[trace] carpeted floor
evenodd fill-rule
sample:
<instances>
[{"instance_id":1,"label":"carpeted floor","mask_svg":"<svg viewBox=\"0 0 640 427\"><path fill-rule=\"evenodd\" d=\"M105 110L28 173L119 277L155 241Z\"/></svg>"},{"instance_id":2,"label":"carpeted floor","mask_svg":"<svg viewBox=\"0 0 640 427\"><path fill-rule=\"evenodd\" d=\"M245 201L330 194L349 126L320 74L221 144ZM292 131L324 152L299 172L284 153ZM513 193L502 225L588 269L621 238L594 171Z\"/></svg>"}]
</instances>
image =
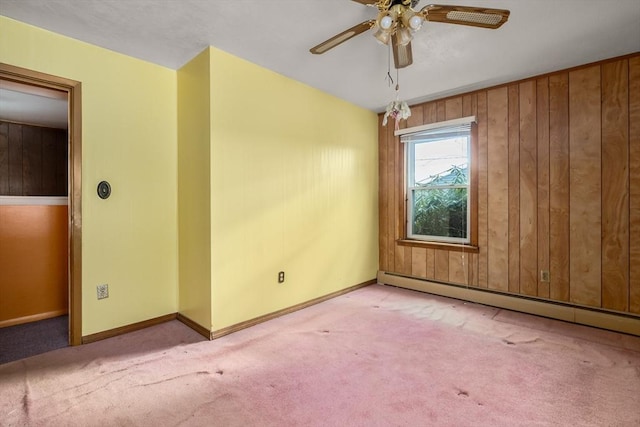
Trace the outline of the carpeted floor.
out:
<instances>
[{"instance_id":1,"label":"carpeted floor","mask_svg":"<svg viewBox=\"0 0 640 427\"><path fill-rule=\"evenodd\" d=\"M0 366L0 426L423 426L640 426L640 338L380 285L374 285L210 342L176 321L80 347L70 347Z\"/></svg>"},{"instance_id":2,"label":"carpeted floor","mask_svg":"<svg viewBox=\"0 0 640 427\"><path fill-rule=\"evenodd\" d=\"M29 323L2 328L0 328L0 365L9 362L40 354L68 346L68 315L57 317Z\"/></svg>"}]
</instances>

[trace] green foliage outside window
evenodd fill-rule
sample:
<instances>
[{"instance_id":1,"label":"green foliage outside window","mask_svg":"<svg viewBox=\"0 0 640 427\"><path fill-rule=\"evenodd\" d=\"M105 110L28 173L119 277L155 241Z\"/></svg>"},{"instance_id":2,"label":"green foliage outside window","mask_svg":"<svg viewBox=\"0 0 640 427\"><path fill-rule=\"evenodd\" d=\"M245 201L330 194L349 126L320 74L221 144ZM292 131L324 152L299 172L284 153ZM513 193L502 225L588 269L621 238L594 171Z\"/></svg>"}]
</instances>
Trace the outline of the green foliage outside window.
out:
<instances>
[{"instance_id":1,"label":"green foliage outside window","mask_svg":"<svg viewBox=\"0 0 640 427\"><path fill-rule=\"evenodd\" d=\"M454 187L458 185L466 185L468 181L468 168L454 167L441 176L431 177L427 183L419 184L420 188L414 190L413 232L418 235L466 238L467 228L467 187Z\"/></svg>"}]
</instances>

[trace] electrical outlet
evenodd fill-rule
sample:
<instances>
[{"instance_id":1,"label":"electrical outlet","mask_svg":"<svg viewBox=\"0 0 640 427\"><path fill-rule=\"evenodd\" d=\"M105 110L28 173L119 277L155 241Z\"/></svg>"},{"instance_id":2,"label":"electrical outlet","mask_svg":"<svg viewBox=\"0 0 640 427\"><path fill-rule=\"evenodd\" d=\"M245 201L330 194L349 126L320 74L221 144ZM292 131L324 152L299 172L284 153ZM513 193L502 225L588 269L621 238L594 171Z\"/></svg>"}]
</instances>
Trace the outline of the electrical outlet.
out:
<instances>
[{"instance_id":1,"label":"electrical outlet","mask_svg":"<svg viewBox=\"0 0 640 427\"><path fill-rule=\"evenodd\" d=\"M278 274L278 283L283 283L285 280L285 275L284 271L280 271Z\"/></svg>"},{"instance_id":2,"label":"electrical outlet","mask_svg":"<svg viewBox=\"0 0 640 427\"><path fill-rule=\"evenodd\" d=\"M109 297L108 284L97 285L97 298L98 300L107 298Z\"/></svg>"},{"instance_id":3,"label":"electrical outlet","mask_svg":"<svg viewBox=\"0 0 640 427\"><path fill-rule=\"evenodd\" d=\"M541 270L540 273L540 281L543 282L550 282L550 274L548 270Z\"/></svg>"}]
</instances>

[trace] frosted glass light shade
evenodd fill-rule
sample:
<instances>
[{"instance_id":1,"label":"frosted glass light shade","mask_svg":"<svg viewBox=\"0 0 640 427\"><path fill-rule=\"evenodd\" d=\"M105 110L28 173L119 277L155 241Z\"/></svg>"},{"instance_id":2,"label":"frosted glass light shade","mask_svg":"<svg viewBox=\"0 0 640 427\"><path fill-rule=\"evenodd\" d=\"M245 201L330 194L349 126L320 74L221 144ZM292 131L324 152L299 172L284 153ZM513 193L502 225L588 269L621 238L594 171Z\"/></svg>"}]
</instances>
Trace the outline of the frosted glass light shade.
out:
<instances>
[{"instance_id":1,"label":"frosted glass light shade","mask_svg":"<svg viewBox=\"0 0 640 427\"><path fill-rule=\"evenodd\" d=\"M392 17L388 15L384 15L379 21L379 25L381 29L386 30L390 29L393 25L394 21Z\"/></svg>"},{"instance_id":2,"label":"frosted glass light shade","mask_svg":"<svg viewBox=\"0 0 640 427\"><path fill-rule=\"evenodd\" d=\"M423 24L423 20L421 16L417 15L414 15L409 19L408 24L409 28L410 28L415 31L419 30Z\"/></svg>"},{"instance_id":3,"label":"frosted glass light shade","mask_svg":"<svg viewBox=\"0 0 640 427\"><path fill-rule=\"evenodd\" d=\"M397 41L397 43L402 46L406 45L411 41L413 37L410 31L406 27L402 27L401 29L400 27L396 33Z\"/></svg>"},{"instance_id":4,"label":"frosted glass light shade","mask_svg":"<svg viewBox=\"0 0 640 427\"><path fill-rule=\"evenodd\" d=\"M390 32L379 29L374 35L378 42L384 45L388 45L390 38Z\"/></svg>"}]
</instances>

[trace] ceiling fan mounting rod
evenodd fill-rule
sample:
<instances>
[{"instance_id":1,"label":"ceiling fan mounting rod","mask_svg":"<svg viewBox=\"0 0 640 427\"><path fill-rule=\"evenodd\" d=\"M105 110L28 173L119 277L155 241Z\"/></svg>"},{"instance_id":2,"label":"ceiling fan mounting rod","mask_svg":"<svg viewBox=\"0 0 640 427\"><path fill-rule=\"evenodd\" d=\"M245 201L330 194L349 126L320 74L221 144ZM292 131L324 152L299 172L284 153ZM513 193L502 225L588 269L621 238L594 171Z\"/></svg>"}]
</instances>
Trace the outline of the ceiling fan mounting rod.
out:
<instances>
[{"instance_id":1,"label":"ceiling fan mounting rod","mask_svg":"<svg viewBox=\"0 0 640 427\"><path fill-rule=\"evenodd\" d=\"M406 7L410 7L412 2L411 0L379 0L375 5L379 10L380 11L384 11L388 10L393 6L397 5L401 5Z\"/></svg>"}]
</instances>

